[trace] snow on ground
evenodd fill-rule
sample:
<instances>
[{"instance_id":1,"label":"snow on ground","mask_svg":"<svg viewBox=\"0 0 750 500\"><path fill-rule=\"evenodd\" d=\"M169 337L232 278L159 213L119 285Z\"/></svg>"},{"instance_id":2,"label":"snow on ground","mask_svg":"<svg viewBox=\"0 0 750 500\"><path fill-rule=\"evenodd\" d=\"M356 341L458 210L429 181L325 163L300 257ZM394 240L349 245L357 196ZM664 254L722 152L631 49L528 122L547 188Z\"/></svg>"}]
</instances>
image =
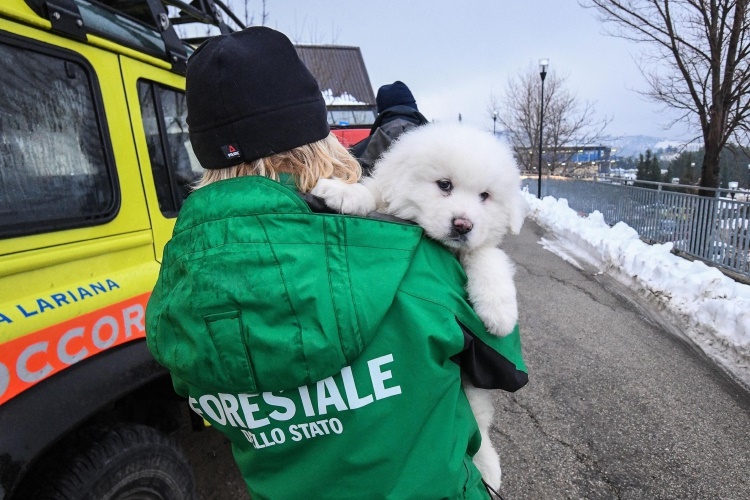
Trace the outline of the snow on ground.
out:
<instances>
[{"instance_id":1,"label":"snow on ground","mask_svg":"<svg viewBox=\"0 0 750 500\"><path fill-rule=\"evenodd\" d=\"M750 286L739 283L726 276L717 269L698 261L691 261L671 253L672 243L650 245L640 240L635 230L622 222L610 227L597 210L584 218L568 206L567 200L548 197L540 200L524 190L524 197L529 205L529 217L549 231L550 237L541 239L541 244L548 250L581 268L594 267L634 291L659 311L660 322L699 348L746 387L750 388Z\"/></svg>"}]
</instances>

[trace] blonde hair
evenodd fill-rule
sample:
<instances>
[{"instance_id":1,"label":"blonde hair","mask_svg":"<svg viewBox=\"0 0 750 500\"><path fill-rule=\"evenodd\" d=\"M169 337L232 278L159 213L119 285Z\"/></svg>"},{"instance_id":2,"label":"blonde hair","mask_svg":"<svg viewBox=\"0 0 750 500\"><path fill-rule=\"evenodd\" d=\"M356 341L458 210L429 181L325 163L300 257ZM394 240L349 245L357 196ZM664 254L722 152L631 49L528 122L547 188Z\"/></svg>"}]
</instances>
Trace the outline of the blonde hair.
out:
<instances>
[{"instance_id":1,"label":"blonde hair","mask_svg":"<svg viewBox=\"0 0 750 500\"><path fill-rule=\"evenodd\" d=\"M357 161L339 142L332 133L325 138L319 141L301 146L294 149L267 157L221 169L209 169L205 170L202 178L193 189L198 189L207 185L222 180L249 175L259 175L278 181L280 173L291 174L299 191L306 193L310 191L321 178L336 178L347 183L356 183L362 175L361 167Z\"/></svg>"}]
</instances>

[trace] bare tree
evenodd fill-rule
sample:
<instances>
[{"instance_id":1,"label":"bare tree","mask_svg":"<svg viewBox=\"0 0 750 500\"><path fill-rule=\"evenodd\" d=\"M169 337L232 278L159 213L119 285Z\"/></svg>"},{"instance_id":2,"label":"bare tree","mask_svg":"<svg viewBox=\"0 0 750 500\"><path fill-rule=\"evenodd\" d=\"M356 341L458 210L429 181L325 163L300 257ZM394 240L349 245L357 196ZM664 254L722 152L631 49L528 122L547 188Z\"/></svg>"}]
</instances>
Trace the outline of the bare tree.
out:
<instances>
[{"instance_id":1,"label":"bare tree","mask_svg":"<svg viewBox=\"0 0 750 500\"><path fill-rule=\"evenodd\" d=\"M214 6L219 18L233 30L242 29L246 27L256 25L255 14L249 7L249 3L257 0L217 0ZM219 34L220 30L217 26L207 23L183 20L184 22L176 23L175 28L181 38L207 38ZM266 26L270 15L267 9L267 0L261 0L261 12L259 25ZM180 16L182 6L167 5L167 11L172 18ZM199 8L206 7L205 5L197 5L195 1L191 2L185 1L188 5Z\"/></svg>"},{"instance_id":2,"label":"bare tree","mask_svg":"<svg viewBox=\"0 0 750 500\"><path fill-rule=\"evenodd\" d=\"M330 34L327 34L319 29L316 21L309 25L307 20L307 16L304 16L299 25L295 16L294 23L295 28L292 36L290 37L296 45L302 44L313 45L336 45L341 30L332 23Z\"/></svg>"},{"instance_id":3,"label":"bare tree","mask_svg":"<svg viewBox=\"0 0 750 500\"><path fill-rule=\"evenodd\" d=\"M270 18L270 14L267 9L266 0L262 0L261 26L266 26L266 24Z\"/></svg>"},{"instance_id":4,"label":"bare tree","mask_svg":"<svg viewBox=\"0 0 750 500\"><path fill-rule=\"evenodd\" d=\"M643 94L680 113L673 123L682 122L700 129L705 151L700 182L701 187L714 188L719 186L719 163L720 153L731 137L740 142L748 137L750 110L750 69L748 58L750 51L750 30L747 17L748 0L590 0L580 3L585 7L595 9L601 20L616 28L611 35L638 42L645 42L656 48L656 54L643 55L648 64L640 66L650 88ZM701 194L711 196L712 192L704 189Z\"/></svg>"},{"instance_id":5,"label":"bare tree","mask_svg":"<svg viewBox=\"0 0 750 500\"><path fill-rule=\"evenodd\" d=\"M245 26L251 26L256 25L265 26L269 19L270 15L267 9L267 4L266 0L260 0L261 5L260 22L256 24L255 19L255 13L249 6L252 0L225 0L226 5L234 12L238 14L241 10L244 23ZM240 9L235 6L238 4L243 8Z\"/></svg>"},{"instance_id":6,"label":"bare tree","mask_svg":"<svg viewBox=\"0 0 750 500\"><path fill-rule=\"evenodd\" d=\"M575 147L592 144L600 140L606 125L612 120L607 118L599 120L595 118L594 104L588 101L582 102L566 88L566 78L559 77L554 71L550 71L545 79L544 108L543 165L548 167L550 173L573 174L575 166L569 160L578 152ZM539 74L534 68L530 67L512 78L507 83L504 95L500 98L492 94L487 108L492 117L497 111L497 119L503 127L520 165L529 170L537 166L538 160L540 103L541 95L541 79Z\"/></svg>"}]
</instances>

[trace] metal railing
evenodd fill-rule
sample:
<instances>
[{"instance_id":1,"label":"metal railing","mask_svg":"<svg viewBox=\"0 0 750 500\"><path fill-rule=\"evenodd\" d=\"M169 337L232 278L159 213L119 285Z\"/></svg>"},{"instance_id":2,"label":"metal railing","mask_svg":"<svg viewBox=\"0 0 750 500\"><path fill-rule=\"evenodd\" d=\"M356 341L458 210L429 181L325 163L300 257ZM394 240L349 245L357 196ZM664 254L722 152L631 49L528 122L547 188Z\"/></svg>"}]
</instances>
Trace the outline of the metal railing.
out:
<instances>
[{"instance_id":1,"label":"metal railing","mask_svg":"<svg viewBox=\"0 0 750 500\"><path fill-rule=\"evenodd\" d=\"M615 181L599 182L573 179L545 178L542 183L542 196L565 198L572 209L588 214L598 210L610 226L622 221L637 231L642 238L650 242L666 243L672 241L674 250L737 274L746 279L750 278L750 202L746 192L731 191L726 189L711 189L714 197L698 196L696 187L641 181ZM537 191L537 179L529 178L522 181L523 187L536 197Z\"/></svg>"}]
</instances>

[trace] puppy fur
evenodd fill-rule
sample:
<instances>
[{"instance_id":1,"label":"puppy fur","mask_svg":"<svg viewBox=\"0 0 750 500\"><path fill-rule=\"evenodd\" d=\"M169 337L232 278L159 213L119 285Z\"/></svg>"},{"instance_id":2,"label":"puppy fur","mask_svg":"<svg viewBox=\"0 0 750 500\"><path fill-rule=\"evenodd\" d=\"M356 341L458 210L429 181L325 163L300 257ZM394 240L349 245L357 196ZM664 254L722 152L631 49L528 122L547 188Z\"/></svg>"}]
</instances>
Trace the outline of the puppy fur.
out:
<instances>
[{"instance_id":1,"label":"puppy fur","mask_svg":"<svg viewBox=\"0 0 750 500\"><path fill-rule=\"evenodd\" d=\"M510 149L490 134L464 125L435 123L413 129L400 136L376 164L371 177L362 179L362 185L349 185L334 179L320 180L311 193L325 199L326 204L345 213L367 215L372 209L418 223L429 237L438 240L457 254L467 275L467 293L470 301L490 333L501 337L511 333L518 318L513 262L498 246L507 233L519 233L526 214L526 206L520 192L520 174ZM474 460L487 483L497 490L501 483L501 471L499 458L491 443L488 432L494 416L494 408L489 391L475 388L464 380L465 391L480 428L482 445Z\"/></svg>"}]
</instances>

